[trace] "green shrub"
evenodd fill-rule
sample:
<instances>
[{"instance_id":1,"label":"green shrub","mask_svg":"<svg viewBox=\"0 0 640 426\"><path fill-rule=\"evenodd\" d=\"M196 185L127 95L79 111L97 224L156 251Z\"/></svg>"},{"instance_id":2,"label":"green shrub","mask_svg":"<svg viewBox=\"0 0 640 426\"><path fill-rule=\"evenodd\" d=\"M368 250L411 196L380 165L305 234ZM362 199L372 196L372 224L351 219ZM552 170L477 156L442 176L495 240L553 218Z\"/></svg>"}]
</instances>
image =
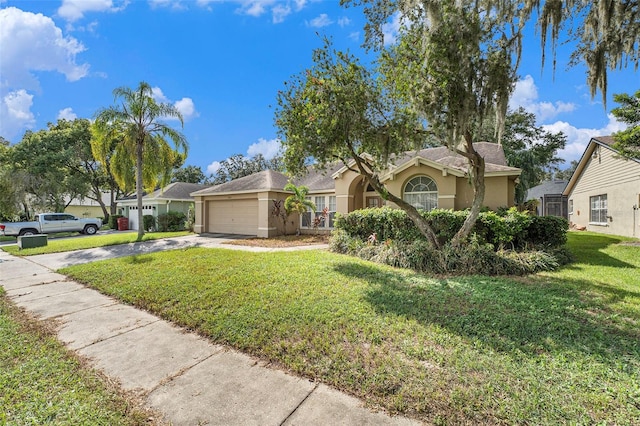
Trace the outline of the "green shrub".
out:
<instances>
[{"instance_id":1,"label":"green shrub","mask_svg":"<svg viewBox=\"0 0 640 426\"><path fill-rule=\"evenodd\" d=\"M531 216L532 221L530 225L527 229L526 242L535 247L543 247L549 249L561 247L565 245L567 241L567 232L569 228L568 222L565 218L553 216Z\"/></svg>"},{"instance_id":2,"label":"green shrub","mask_svg":"<svg viewBox=\"0 0 640 426\"><path fill-rule=\"evenodd\" d=\"M528 212L519 212L516 208L503 209L498 213L486 210L480 213L472 231L479 244L490 244L495 251L504 248L516 250L539 248L549 249L559 247L566 243L567 222L564 218L531 216ZM375 240L413 243L417 241L426 241L413 222L403 210L385 207L357 210L346 215L337 215L335 228L346 232L349 237L365 241L375 234ZM420 212L430 223L441 245L450 241L461 227L468 215L468 211L458 211L435 209L428 212Z\"/></svg>"},{"instance_id":3,"label":"green shrub","mask_svg":"<svg viewBox=\"0 0 640 426\"><path fill-rule=\"evenodd\" d=\"M109 216L108 224L109 228L114 229L118 229L117 223L117 219L125 216L122 215L114 214Z\"/></svg>"},{"instance_id":4,"label":"green shrub","mask_svg":"<svg viewBox=\"0 0 640 426\"><path fill-rule=\"evenodd\" d=\"M158 231L163 232L171 232L184 230L184 224L186 219L186 215L184 213L172 211L167 212L169 213L158 215L157 222L158 227Z\"/></svg>"},{"instance_id":5,"label":"green shrub","mask_svg":"<svg viewBox=\"0 0 640 426\"><path fill-rule=\"evenodd\" d=\"M143 226L145 231L149 232L155 230L156 226L156 220L154 216L152 215L144 215L143 218Z\"/></svg>"}]
</instances>

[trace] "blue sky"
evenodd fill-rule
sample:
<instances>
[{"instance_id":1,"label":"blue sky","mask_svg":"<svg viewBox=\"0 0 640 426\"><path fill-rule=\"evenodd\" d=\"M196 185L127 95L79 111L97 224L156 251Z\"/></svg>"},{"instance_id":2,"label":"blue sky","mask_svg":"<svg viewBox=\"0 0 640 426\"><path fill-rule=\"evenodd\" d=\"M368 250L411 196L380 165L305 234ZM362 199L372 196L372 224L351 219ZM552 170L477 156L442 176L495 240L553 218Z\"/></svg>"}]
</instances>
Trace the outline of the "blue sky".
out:
<instances>
[{"instance_id":1,"label":"blue sky","mask_svg":"<svg viewBox=\"0 0 640 426\"><path fill-rule=\"evenodd\" d=\"M142 80L154 87L156 99L174 104L185 116L184 131L190 146L187 164L199 166L206 172L214 172L218 163L233 154L274 156L279 147L272 119L277 92L288 78L311 65L311 51L323 44L319 35L331 35L336 47L362 53L364 16L361 8L341 8L338 0L144 0L130 1L104 0L60 0L22 1L0 0L0 135L14 143L19 141L26 130L38 130L60 118L92 118L98 109L113 104L112 89L121 86L135 87ZM640 88L640 76L631 68L609 74L609 91L606 111L599 93L593 101L585 84L585 69L579 66L567 69L567 49L560 46L555 74L549 64L541 69L539 41L532 35L525 43L525 52L511 106L522 106L537 115L539 123L554 131L563 130L568 136L568 147L559 154L568 161L579 158L590 137L609 134L623 128L609 113L614 106L611 95L622 92L632 93ZM391 41L396 22L390 22L387 29Z\"/></svg>"}]
</instances>

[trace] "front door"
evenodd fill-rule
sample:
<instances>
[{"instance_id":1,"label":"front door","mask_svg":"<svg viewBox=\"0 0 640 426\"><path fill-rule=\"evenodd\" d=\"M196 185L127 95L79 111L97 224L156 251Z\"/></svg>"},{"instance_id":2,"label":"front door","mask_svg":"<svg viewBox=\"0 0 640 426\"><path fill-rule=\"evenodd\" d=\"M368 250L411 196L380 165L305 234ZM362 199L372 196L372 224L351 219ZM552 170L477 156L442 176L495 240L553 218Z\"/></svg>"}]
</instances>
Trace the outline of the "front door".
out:
<instances>
[{"instance_id":1,"label":"front door","mask_svg":"<svg viewBox=\"0 0 640 426\"><path fill-rule=\"evenodd\" d=\"M383 205L383 201L381 197L373 196L371 197L366 197L366 207L369 208L373 208L382 207Z\"/></svg>"}]
</instances>

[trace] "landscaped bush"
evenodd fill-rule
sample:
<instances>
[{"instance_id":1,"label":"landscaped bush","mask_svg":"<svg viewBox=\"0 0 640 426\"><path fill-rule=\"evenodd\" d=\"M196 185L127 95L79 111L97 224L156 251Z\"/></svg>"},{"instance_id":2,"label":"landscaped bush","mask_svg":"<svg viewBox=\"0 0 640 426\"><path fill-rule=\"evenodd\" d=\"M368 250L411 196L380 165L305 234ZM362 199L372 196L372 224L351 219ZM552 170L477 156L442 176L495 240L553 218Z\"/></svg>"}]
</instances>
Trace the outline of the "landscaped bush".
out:
<instances>
[{"instance_id":1,"label":"landscaped bush","mask_svg":"<svg viewBox=\"0 0 640 426\"><path fill-rule=\"evenodd\" d=\"M358 210L338 218L329 244L333 251L357 256L365 259L400 267L410 268L419 271L433 273L503 275L522 275L555 268L570 261L571 255L562 247L566 241L567 222L564 218L531 216L528 212L519 212L516 208L504 209L500 212L484 211L480 214L468 241L455 247L449 243L468 215L468 211L455 211L438 209L422 213L432 226L441 244L440 249L432 249L403 210L387 208Z\"/></svg>"},{"instance_id":2,"label":"landscaped bush","mask_svg":"<svg viewBox=\"0 0 640 426\"><path fill-rule=\"evenodd\" d=\"M154 216L152 215L144 215L143 218L143 226L145 231L149 232L155 230L156 226L156 221Z\"/></svg>"},{"instance_id":3,"label":"landscaped bush","mask_svg":"<svg viewBox=\"0 0 640 426\"><path fill-rule=\"evenodd\" d=\"M172 231L179 231L184 230L184 226L186 218L185 214L180 212L170 211L167 213L158 215L157 222L158 227L158 231L163 232Z\"/></svg>"},{"instance_id":4,"label":"landscaped bush","mask_svg":"<svg viewBox=\"0 0 640 426\"><path fill-rule=\"evenodd\" d=\"M109 216L108 225L110 229L118 229L117 220L118 218L125 217L122 215L114 214Z\"/></svg>"}]
</instances>

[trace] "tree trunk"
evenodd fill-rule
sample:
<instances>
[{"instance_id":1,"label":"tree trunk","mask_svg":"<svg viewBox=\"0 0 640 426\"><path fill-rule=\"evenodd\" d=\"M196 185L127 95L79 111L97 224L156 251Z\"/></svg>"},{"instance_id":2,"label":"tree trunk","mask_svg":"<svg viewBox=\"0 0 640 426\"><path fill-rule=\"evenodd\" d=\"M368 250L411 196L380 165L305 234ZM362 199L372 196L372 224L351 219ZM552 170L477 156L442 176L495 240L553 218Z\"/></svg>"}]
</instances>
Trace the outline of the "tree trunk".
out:
<instances>
[{"instance_id":1,"label":"tree trunk","mask_svg":"<svg viewBox=\"0 0 640 426\"><path fill-rule=\"evenodd\" d=\"M142 241L144 233L143 218L143 169L143 141L138 141L136 148L136 164L137 168L136 173L136 186L137 200L138 232L138 241Z\"/></svg>"},{"instance_id":2,"label":"tree trunk","mask_svg":"<svg viewBox=\"0 0 640 426\"><path fill-rule=\"evenodd\" d=\"M466 152L458 152L469 160L471 181L474 189L474 197L471 209L465 221L452 240L452 245L457 246L467 239L474 227L484 201L485 193L485 182L484 178L485 172L485 161L474 148L471 134L466 131L465 138Z\"/></svg>"}]
</instances>

